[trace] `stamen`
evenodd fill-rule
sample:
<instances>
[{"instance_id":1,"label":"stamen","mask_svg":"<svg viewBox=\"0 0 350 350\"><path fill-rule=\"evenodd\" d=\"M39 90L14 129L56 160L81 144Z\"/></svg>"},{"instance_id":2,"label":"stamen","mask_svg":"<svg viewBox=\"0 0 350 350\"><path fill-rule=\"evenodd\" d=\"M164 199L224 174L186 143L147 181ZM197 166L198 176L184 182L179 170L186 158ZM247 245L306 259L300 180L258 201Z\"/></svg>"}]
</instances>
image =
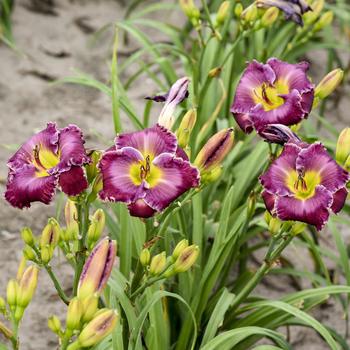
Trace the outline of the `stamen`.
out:
<instances>
[{"instance_id":1,"label":"stamen","mask_svg":"<svg viewBox=\"0 0 350 350\"><path fill-rule=\"evenodd\" d=\"M45 168L42 164L40 160L39 152L40 150L40 145L35 145L34 150L33 148L33 153L34 159L39 168L45 169Z\"/></svg>"},{"instance_id":2,"label":"stamen","mask_svg":"<svg viewBox=\"0 0 350 350\"><path fill-rule=\"evenodd\" d=\"M303 176L303 174L299 174L297 179L294 185L294 188L297 192L299 189L299 183L301 186L301 191L304 192L308 191L307 185L305 180Z\"/></svg>"},{"instance_id":3,"label":"stamen","mask_svg":"<svg viewBox=\"0 0 350 350\"><path fill-rule=\"evenodd\" d=\"M266 90L266 88L267 88L265 83L263 83L262 86L262 96L265 102L269 104L269 105L273 105L273 104L268 97Z\"/></svg>"},{"instance_id":4,"label":"stamen","mask_svg":"<svg viewBox=\"0 0 350 350\"><path fill-rule=\"evenodd\" d=\"M140 170L140 176L141 180L145 180L146 179L150 172L150 157L149 154L146 158L146 162L145 166L143 165L141 165Z\"/></svg>"}]
</instances>

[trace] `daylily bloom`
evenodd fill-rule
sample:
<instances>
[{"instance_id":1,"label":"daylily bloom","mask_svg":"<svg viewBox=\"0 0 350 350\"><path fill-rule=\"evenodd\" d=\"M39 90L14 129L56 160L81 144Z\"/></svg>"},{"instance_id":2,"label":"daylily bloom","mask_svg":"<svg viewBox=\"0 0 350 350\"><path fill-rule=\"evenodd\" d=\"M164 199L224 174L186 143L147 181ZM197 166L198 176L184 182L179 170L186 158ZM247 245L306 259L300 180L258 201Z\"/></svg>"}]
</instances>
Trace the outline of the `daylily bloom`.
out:
<instances>
[{"instance_id":1,"label":"daylily bloom","mask_svg":"<svg viewBox=\"0 0 350 350\"><path fill-rule=\"evenodd\" d=\"M302 26L303 24L302 15L307 12L311 10L311 7L303 0L256 0L256 4L258 7L265 8L276 7L282 11L283 11L287 20L291 20Z\"/></svg>"},{"instance_id":2,"label":"daylily bloom","mask_svg":"<svg viewBox=\"0 0 350 350\"><path fill-rule=\"evenodd\" d=\"M306 118L311 110L314 97L314 86L309 80L306 74L309 66L308 62L303 62L296 64L291 64L279 60L275 58L270 58L265 65L254 60L249 63L237 87L233 104L231 109L236 121L242 130L246 133L250 133L254 128L258 131L268 124L276 124L291 125L299 123L304 118Z\"/></svg>"},{"instance_id":3,"label":"daylily bloom","mask_svg":"<svg viewBox=\"0 0 350 350\"><path fill-rule=\"evenodd\" d=\"M150 217L156 212L161 211L182 194L191 188L199 185L199 171L190 164L184 151L178 147L176 136L165 128L157 124L153 127L141 131L123 134L116 137L114 150L109 150L102 156L99 166L103 179L103 188L100 194L101 200L120 201L128 204L131 215L141 217Z\"/></svg>"},{"instance_id":4,"label":"daylily bloom","mask_svg":"<svg viewBox=\"0 0 350 350\"><path fill-rule=\"evenodd\" d=\"M310 145L304 144L287 143L284 148L280 156L273 162L268 170L260 177L260 181L264 188L262 195L266 206L269 211L280 219L285 220L300 221L314 226L320 231L328 219L331 211L338 213L344 205L347 195L346 183L349 181L349 173L337 164L330 156L322 144L316 143Z\"/></svg>"},{"instance_id":5,"label":"daylily bloom","mask_svg":"<svg viewBox=\"0 0 350 350\"><path fill-rule=\"evenodd\" d=\"M188 97L188 91L189 77L184 77L177 80L171 87L169 91L165 94L161 95L157 95L153 97L146 97L146 99L152 100L156 102L165 102L164 106L159 116L158 120L158 124L170 130L172 127L175 121L174 115L177 105L181 103L185 99Z\"/></svg>"},{"instance_id":6,"label":"daylily bloom","mask_svg":"<svg viewBox=\"0 0 350 350\"><path fill-rule=\"evenodd\" d=\"M48 204L51 200L55 193L55 189L59 185L64 193L70 196L74 196L79 194L87 188L88 184L83 171L82 166L90 162L90 158L86 155L83 137L81 130L74 124L62 129L57 129L56 124L52 123L48 123L46 128L33 136L25 143L21 147L8 161L9 172L8 176L7 189L5 193L6 200L12 205L19 208L29 207L32 202L38 201Z\"/></svg>"}]
</instances>

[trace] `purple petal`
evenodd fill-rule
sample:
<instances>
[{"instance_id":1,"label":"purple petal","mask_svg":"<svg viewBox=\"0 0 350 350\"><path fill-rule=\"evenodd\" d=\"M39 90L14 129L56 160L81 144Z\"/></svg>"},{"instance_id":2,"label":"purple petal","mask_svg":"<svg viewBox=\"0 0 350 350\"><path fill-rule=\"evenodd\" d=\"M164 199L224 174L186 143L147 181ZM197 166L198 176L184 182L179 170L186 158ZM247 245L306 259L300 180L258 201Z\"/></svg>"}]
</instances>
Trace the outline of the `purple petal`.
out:
<instances>
[{"instance_id":1,"label":"purple petal","mask_svg":"<svg viewBox=\"0 0 350 350\"><path fill-rule=\"evenodd\" d=\"M60 172L69 170L71 166L81 166L90 163L90 158L86 154L84 146L85 140L84 142L82 131L75 125L70 125L65 128L60 130L59 139L59 146L60 162L55 169L51 169L51 173L58 171Z\"/></svg>"},{"instance_id":2,"label":"purple petal","mask_svg":"<svg viewBox=\"0 0 350 350\"><path fill-rule=\"evenodd\" d=\"M21 146L19 150L10 158L7 164L10 169L12 170L20 168L25 164L30 164L33 160L33 150L38 147L46 149L51 151L56 154L58 149L58 138L59 132L56 127L56 123L48 123L46 128L33 136Z\"/></svg>"},{"instance_id":3,"label":"purple petal","mask_svg":"<svg viewBox=\"0 0 350 350\"><path fill-rule=\"evenodd\" d=\"M333 197L332 193L322 186L316 186L315 193L311 198L304 200L300 200L290 196L286 196L278 197L276 201L276 211L277 217L283 220L301 221L315 226L320 231L329 218L329 209L331 206L333 201Z\"/></svg>"},{"instance_id":4,"label":"purple petal","mask_svg":"<svg viewBox=\"0 0 350 350\"><path fill-rule=\"evenodd\" d=\"M21 209L25 207L30 207L30 203L38 201L48 205L55 193L55 189L57 184L57 176L54 175L50 176L43 176L39 177L34 166L32 165L23 165L20 169L11 171L9 174L5 196L6 200L13 206Z\"/></svg>"},{"instance_id":5,"label":"purple petal","mask_svg":"<svg viewBox=\"0 0 350 350\"><path fill-rule=\"evenodd\" d=\"M264 201L266 208L269 212L273 214L275 210L275 208L276 196L273 194L267 191L263 191L261 194L262 197Z\"/></svg>"},{"instance_id":6,"label":"purple petal","mask_svg":"<svg viewBox=\"0 0 350 350\"><path fill-rule=\"evenodd\" d=\"M334 213L338 213L343 207L345 203L347 196L348 192L346 188L344 187L340 189L337 192L333 194L333 202L331 208Z\"/></svg>"},{"instance_id":7,"label":"purple petal","mask_svg":"<svg viewBox=\"0 0 350 350\"><path fill-rule=\"evenodd\" d=\"M83 170L82 167L74 166L72 166L70 170L64 172L59 175L59 185L60 185L63 192L70 196L76 196L80 194L82 192L88 187L88 183Z\"/></svg>"},{"instance_id":8,"label":"purple petal","mask_svg":"<svg viewBox=\"0 0 350 350\"><path fill-rule=\"evenodd\" d=\"M189 161L188 155L186 153L182 148L178 146L176 152L176 157L181 158L184 160Z\"/></svg>"},{"instance_id":9,"label":"purple petal","mask_svg":"<svg viewBox=\"0 0 350 350\"><path fill-rule=\"evenodd\" d=\"M167 207L168 205L182 194L191 188L199 186L199 171L188 162L180 158L175 157L171 154L162 154L154 160L152 164L161 170L162 175L155 186L148 189L144 200L150 207L157 211L161 211Z\"/></svg>"},{"instance_id":10,"label":"purple petal","mask_svg":"<svg viewBox=\"0 0 350 350\"><path fill-rule=\"evenodd\" d=\"M115 142L118 150L124 147L132 147L136 149L142 153L145 158L149 155L153 159L157 156L162 153L175 153L177 148L177 140L175 135L171 132L165 128L157 124L151 128L145 129L141 131L129 133L118 135Z\"/></svg>"},{"instance_id":11,"label":"purple petal","mask_svg":"<svg viewBox=\"0 0 350 350\"><path fill-rule=\"evenodd\" d=\"M295 171L296 161L301 148L294 144L286 144L280 156L273 162L269 168L264 174L260 176L260 182L268 192L273 193L277 195L292 195L292 193L289 189L286 184L286 180L291 171Z\"/></svg>"},{"instance_id":12,"label":"purple petal","mask_svg":"<svg viewBox=\"0 0 350 350\"><path fill-rule=\"evenodd\" d=\"M144 196L144 185L135 185L130 174L130 166L144 160L142 154L137 150L131 147L125 147L112 152L108 152L103 155L100 161L99 166L103 179L103 189L99 194L102 200L121 201L129 204Z\"/></svg>"},{"instance_id":13,"label":"purple petal","mask_svg":"<svg viewBox=\"0 0 350 350\"><path fill-rule=\"evenodd\" d=\"M249 115L249 113L233 113L233 115L237 123L241 129L244 133L249 134L253 131L254 127L253 128L253 123ZM232 109L231 107L231 111L232 113Z\"/></svg>"},{"instance_id":14,"label":"purple petal","mask_svg":"<svg viewBox=\"0 0 350 350\"><path fill-rule=\"evenodd\" d=\"M138 199L137 201L128 205L128 208L131 216L146 218L152 217L156 212L155 210L148 205L146 203L143 199Z\"/></svg>"},{"instance_id":15,"label":"purple petal","mask_svg":"<svg viewBox=\"0 0 350 350\"><path fill-rule=\"evenodd\" d=\"M284 144L289 142L297 144L297 145L302 142L299 137L286 126L282 124L268 124L262 129L258 131L259 135L264 138L267 142L281 144L279 145L284 145Z\"/></svg>"},{"instance_id":16,"label":"purple petal","mask_svg":"<svg viewBox=\"0 0 350 350\"><path fill-rule=\"evenodd\" d=\"M337 164L330 156L322 144L318 143L315 143L304 149L300 152L298 158L296 162L296 166L297 170L301 172L306 171L315 171L320 175L321 179L321 183L325 188L333 193L344 186L349 180L349 173Z\"/></svg>"}]
</instances>

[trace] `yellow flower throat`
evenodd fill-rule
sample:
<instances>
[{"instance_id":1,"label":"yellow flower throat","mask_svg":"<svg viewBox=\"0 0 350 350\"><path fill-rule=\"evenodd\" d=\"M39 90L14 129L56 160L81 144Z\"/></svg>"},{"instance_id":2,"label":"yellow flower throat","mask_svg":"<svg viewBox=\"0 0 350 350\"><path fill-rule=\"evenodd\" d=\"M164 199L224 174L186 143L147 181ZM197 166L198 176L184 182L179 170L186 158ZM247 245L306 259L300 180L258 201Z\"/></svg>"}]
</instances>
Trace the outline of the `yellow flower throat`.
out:
<instances>
[{"instance_id":1,"label":"yellow flower throat","mask_svg":"<svg viewBox=\"0 0 350 350\"><path fill-rule=\"evenodd\" d=\"M270 84L264 83L255 89L253 91L253 98L256 103L262 105L265 111L269 111L277 108L284 104L284 99L278 95L289 94L289 89L288 84L281 80L279 80L274 84Z\"/></svg>"}]
</instances>

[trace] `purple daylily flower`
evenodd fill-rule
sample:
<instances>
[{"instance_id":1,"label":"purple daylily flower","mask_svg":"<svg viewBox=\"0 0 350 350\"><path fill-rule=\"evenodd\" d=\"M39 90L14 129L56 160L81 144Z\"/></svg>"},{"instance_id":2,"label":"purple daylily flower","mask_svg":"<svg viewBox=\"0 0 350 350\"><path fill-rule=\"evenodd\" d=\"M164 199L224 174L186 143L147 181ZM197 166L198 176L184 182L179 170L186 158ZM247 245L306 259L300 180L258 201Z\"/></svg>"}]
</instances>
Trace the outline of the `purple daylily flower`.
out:
<instances>
[{"instance_id":1,"label":"purple daylily flower","mask_svg":"<svg viewBox=\"0 0 350 350\"><path fill-rule=\"evenodd\" d=\"M302 140L288 127L282 124L267 124L263 129L259 130L259 134L266 142L279 144L282 145L289 143L301 144Z\"/></svg>"},{"instance_id":2,"label":"purple daylily flower","mask_svg":"<svg viewBox=\"0 0 350 350\"><path fill-rule=\"evenodd\" d=\"M103 188L100 194L101 200L120 201L128 204L130 215L147 218L164 209L173 201L189 189L199 185L199 171L191 165L184 151L178 147L176 136L165 128L157 124L151 128L140 131L120 135L116 137L114 150L109 150L105 152L100 161L99 166L103 179Z\"/></svg>"},{"instance_id":3,"label":"purple daylily flower","mask_svg":"<svg viewBox=\"0 0 350 350\"><path fill-rule=\"evenodd\" d=\"M266 206L268 210L282 220L287 220L300 221L313 225L320 231L328 219L331 211L338 213L344 205L347 195L346 183L349 181L349 173L337 164L330 156L322 144L316 143L310 145L303 143L299 144L291 143L286 143L280 156L274 161L266 172L260 177L260 181L264 188L262 195Z\"/></svg>"},{"instance_id":4,"label":"purple daylily flower","mask_svg":"<svg viewBox=\"0 0 350 350\"><path fill-rule=\"evenodd\" d=\"M272 7L276 7L282 11L283 11L287 20L291 20L298 24L298 25L303 26L302 15L308 11L312 10L310 6L303 0L256 0L257 7L266 8Z\"/></svg>"},{"instance_id":5,"label":"purple daylily flower","mask_svg":"<svg viewBox=\"0 0 350 350\"><path fill-rule=\"evenodd\" d=\"M63 192L70 196L74 196L79 194L88 187L87 181L82 166L89 163L90 159L86 154L82 132L75 124L62 129L57 129L56 123L48 123L46 128L33 136L25 143L21 147L8 161L9 172L5 197L8 202L15 207L21 208L29 207L32 202L39 201L48 205L55 193L56 188L59 184Z\"/></svg>"},{"instance_id":6,"label":"purple daylily flower","mask_svg":"<svg viewBox=\"0 0 350 350\"><path fill-rule=\"evenodd\" d=\"M309 66L308 62L303 62L296 64L291 64L279 60L275 58L270 58L265 65L254 60L249 63L238 84L231 111L240 127L245 133L249 133L255 128L258 132L268 124L276 124L291 125L299 123L302 119L306 118L311 110L314 97L314 86L309 80L306 74Z\"/></svg>"}]
</instances>

